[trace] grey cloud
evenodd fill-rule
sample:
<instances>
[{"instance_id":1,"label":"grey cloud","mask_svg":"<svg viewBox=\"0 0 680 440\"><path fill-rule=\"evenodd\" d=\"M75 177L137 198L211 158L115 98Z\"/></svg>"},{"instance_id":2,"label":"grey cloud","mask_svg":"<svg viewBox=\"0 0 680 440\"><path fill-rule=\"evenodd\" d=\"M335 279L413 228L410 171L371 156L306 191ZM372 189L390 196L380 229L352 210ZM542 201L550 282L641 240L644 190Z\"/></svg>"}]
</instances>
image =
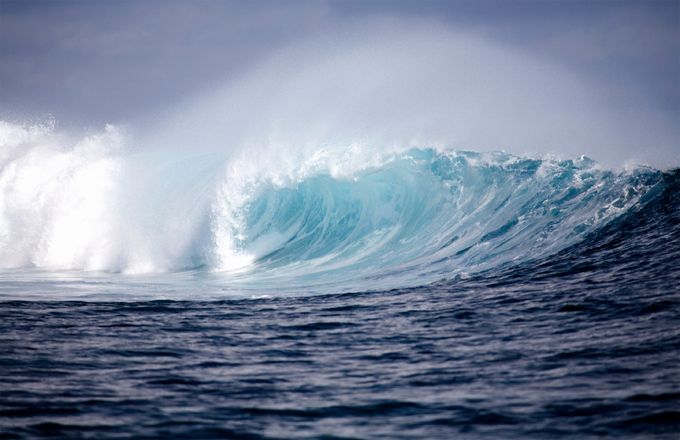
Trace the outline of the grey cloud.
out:
<instances>
[{"instance_id":1,"label":"grey cloud","mask_svg":"<svg viewBox=\"0 0 680 440\"><path fill-rule=\"evenodd\" d=\"M329 51L334 49L333 40L364 39L369 42L374 28L382 26L406 34L412 31L408 23L420 28L430 23L487 40L495 46L543 60L590 85L616 121L635 120L640 129L631 135L639 144L663 131L667 157L671 148L678 150L676 127L680 114L680 1L578 1L560 2L543 0L421 1L220 1L63 1L0 0L0 119L20 119L53 114L62 125L97 126L107 122L123 122L150 117L195 95L237 80L273 56L315 40L325 40ZM676 147L668 147L675 137Z\"/></svg>"}]
</instances>

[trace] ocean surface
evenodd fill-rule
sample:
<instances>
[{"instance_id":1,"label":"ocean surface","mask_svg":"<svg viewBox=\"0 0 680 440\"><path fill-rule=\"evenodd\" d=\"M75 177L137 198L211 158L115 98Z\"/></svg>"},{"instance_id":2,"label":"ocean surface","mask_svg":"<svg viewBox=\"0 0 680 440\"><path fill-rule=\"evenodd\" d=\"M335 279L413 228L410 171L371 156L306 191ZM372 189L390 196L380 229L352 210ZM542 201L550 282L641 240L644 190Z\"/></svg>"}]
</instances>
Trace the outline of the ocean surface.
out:
<instances>
[{"instance_id":1,"label":"ocean surface","mask_svg":"<svg viewBox=\"0 0 680 440\"><path fill-rule=\"evenodd\" d=\"M105 135L65 148L53 146L44 133L7 126L0 164L0 438L61 438L426 439L679 438L680 426L680 172L639 167L620 171L606 170L587 158L564 160L522 158L502 153L449 152L425 148L368 155L321 150L287 162L262 158L249 168L243 159L215 154L122 153Z\"/></svg>"}]
</instances>

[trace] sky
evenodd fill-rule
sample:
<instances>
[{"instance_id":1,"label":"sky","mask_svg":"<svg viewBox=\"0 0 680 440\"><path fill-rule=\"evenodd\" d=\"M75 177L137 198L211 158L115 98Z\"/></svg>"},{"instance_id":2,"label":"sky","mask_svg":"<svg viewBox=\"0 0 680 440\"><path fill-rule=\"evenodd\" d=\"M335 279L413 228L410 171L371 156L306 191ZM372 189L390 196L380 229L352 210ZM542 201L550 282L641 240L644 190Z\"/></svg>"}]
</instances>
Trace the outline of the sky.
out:
<instances>
[{"instance_id":1,"label":"sky","mask_svg":"<svg viewBox=\"0 0 680 440\"><path fill-rule=\"evenodd\" d=\"M598 144L594 157L605 161L615 158L647 161L656 166L680 166L680 1L570 0L384 1L380 0L294 1L71 1L0 0L0 120L25 121L51 117L64 127L95 128L107 123L132 125L173 114L167 121L182 119L178 114L189 114L193 120L206 119L201 113L233 102L250 104L230 112L245 121L267 113L268 120L289 125L290 133L307 125L334 127L315 131L320 137L334 130L366 135L366 126L357 122L359 116L384 132L395 129L405 136L432 133L432 139L474 149L506 148L520 153L523 141L529 151L587 152ZM389 104L355 112L371 99ZM257 130L271 130L272 124L245 124ZM297 117L274 117L273 110ZM535 92L537 83L540 98L523 98ZM329 76L336 94L327 92ZM315 101L324 95L328 108ZM214 137L228 133L213 129Z\"/></svg>"}]
</instances>

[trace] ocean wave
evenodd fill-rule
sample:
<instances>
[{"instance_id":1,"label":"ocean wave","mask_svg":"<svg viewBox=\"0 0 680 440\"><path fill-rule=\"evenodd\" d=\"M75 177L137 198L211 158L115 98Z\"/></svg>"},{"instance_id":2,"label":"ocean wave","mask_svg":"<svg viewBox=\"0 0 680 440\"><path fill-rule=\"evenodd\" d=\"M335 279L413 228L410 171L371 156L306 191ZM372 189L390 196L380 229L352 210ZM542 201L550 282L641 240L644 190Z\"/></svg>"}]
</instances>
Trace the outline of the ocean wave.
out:
<instances>
[{"instance_id":1,"label":"ocean wave","mask_svg":"<svg viewBox=\"0 0 680 440\"><path fill-rule=\"evenodd\" d=\"M663 173L646 167L620 171L607 170L585 157L575 160L524 158L500 152L484 153L428 148L397 149L363 145L278 150L276 156L261 153L187 152L129 149L114 126L84 139L69 139L44 126L25 127L3 122L0 126L0 267L140 273L194 270L219 273L226 284L246 289L271 288L343 290L415 286L553 255L630 210L663 181Z\"/></svg>"}]
</instances>

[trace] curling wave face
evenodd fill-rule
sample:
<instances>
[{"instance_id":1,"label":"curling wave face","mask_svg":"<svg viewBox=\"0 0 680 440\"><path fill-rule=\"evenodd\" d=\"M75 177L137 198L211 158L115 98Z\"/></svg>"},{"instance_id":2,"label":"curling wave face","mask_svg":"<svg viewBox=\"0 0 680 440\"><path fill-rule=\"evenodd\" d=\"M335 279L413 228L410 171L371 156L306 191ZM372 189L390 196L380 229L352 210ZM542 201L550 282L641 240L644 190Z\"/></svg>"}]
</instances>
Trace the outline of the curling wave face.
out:
<instances>
[{"instance_id":1,"label":"curling wave face","mask_svg":"<svg viewBox=\"0 0 680 440\"><path fill-rule=\"evenodd\" d=\"M663 173L646 168L617 172L603 169L587 158L560 161L523 158L503 153L481 153L423 148L396 150L357 147L311 149L265 160L256 154L133 152L123 149L120 135L110 126L104 133L69 144L43 127L19 127L3 122L0 161L0 267L49 271L75 270L140 273L174 272L209 273L231 289L249 291L333 292L417 286L556 254L644 201L661 182Z\"/></svg>"}]
</instances>

